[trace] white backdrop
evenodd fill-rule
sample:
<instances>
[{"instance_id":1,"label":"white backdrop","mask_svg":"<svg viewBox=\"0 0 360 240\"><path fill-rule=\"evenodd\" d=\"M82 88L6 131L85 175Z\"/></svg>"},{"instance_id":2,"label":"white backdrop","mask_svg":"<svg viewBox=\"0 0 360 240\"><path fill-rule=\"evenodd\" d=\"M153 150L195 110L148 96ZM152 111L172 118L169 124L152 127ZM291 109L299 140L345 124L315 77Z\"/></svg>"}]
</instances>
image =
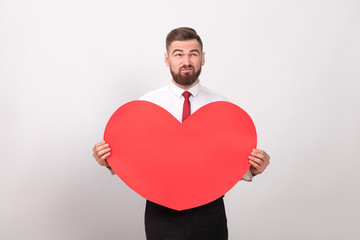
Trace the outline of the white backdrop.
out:
<instances>
[{"instance_id":1,"label":"white backdrop","mask_svg":"<svg viewBox=\"0 0 360 240\"><path fill-rule=\"evenodd\" d=\"M328 239L359 239L360 193L359 189L360 105L360 2L356 0L321 0L291 1L282 0L210 1L172 1L58 0L0 0L0 62L1 160L0 171L0 239L10 240L35 239L67 240L78 239L145 239L143 217L145 200L132 191L117 176L112 176L92 158L92 146L102 139L103 130L108 119L119 106L169 82L171 77L163 62L166 34L175 27L186 26L194 27L203 39L206 61L201 78L202 84L228 97L252 116L258 131L259 148L264 149L271 155L271 163L266 172L256 177L252 183L240 182L225 196L230 239Z\"/></svg>"}]
</instances>

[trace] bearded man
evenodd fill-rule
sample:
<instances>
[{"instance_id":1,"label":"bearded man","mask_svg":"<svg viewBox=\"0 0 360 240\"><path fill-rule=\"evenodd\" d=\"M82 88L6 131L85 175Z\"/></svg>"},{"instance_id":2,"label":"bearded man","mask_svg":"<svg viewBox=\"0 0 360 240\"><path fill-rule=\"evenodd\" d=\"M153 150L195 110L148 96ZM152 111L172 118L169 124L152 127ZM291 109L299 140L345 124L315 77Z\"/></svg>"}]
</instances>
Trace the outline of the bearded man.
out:
<instances>
[{"instance_id":1,"label":"bearded man","mask_svg":"<svg viewBox=\"0 0 360 240\"><path fill-rule=\"evenodd\" d=\"M193 28L182 27L173 30L167 35L166 42L165 64L170 68L172 79L170 85L148 93L141 97L140 100L145 100L158 105L165 109L181 122L189 115L193 113L205 105L217 101L227 101L226 98L200 84L199 79L201 68L205 62L205 54L203 51L203 45L200 37ZM170 209L147 200L145 214L145 226L146 236L148 240L224 240L228 239L227 221L224 207L223 196L218 199L199 207L194 208L181 211ZM269 156L264 150L254 149L249 156L249 162L251 166L247 173L243 176L242 180L251 181L254 176L263 172L269 163ZM110 168L106 160L110 153L109 145L102 140L93 147L93 155L99 164ZM189 106L185 112L186 102Z\"/></svg>"}]
</instances>

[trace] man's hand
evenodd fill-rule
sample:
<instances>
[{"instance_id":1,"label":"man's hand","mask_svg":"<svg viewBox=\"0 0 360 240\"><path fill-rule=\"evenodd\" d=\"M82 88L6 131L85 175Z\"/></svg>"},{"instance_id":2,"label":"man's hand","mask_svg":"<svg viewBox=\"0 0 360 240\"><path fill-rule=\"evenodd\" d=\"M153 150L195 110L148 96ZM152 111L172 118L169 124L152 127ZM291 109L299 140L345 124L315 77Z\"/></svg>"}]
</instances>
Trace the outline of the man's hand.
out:
<instances>
[{"instance_id":1,"label":"man's hand","mask_svg":"<svg viewBox=\"0 0 360 240\"><path fill-rule=\"evenodd\" d=\"M249 163L251 164L250 169L251 172L254 176L258 174L261 174L269 164L270 157L265 151L257 149L253 149L250 156L249 157Z\"/></svg>"},{"instance_id":2,"label":"man's hand","mask_svg":"<svg viewBox=\"0 0 360 240\"><path fill-rule=\"evenodd\" d=\"M94 146L93 151L93 156L100 165L104 166L109 167L109 163L108 165L106 158L110 155L110 150L109 146L105 141L101 141Z\"/></svg>"}]
</instances>

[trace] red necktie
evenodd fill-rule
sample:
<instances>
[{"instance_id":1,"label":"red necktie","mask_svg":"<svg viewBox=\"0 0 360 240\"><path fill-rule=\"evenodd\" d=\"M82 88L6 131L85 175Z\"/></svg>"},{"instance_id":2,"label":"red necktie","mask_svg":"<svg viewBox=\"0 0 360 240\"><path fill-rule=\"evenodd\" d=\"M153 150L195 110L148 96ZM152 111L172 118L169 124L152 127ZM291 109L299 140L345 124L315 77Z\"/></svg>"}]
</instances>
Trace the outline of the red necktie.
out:
<instances>
[{"instance_id":1,"label":"red necktie","mask_svg":"<svg viewBox=\"0 0 360 240\"><path fill-rule=\"evenodd\" d=\"M191 94L190 92L186 91L184 91L182 95L184 96L185 100L183 106L183 112L182 121L183 121L189 116L190 116L191 111L190 110L190 103L189 98Z\"/></svg>"}]
</instances>

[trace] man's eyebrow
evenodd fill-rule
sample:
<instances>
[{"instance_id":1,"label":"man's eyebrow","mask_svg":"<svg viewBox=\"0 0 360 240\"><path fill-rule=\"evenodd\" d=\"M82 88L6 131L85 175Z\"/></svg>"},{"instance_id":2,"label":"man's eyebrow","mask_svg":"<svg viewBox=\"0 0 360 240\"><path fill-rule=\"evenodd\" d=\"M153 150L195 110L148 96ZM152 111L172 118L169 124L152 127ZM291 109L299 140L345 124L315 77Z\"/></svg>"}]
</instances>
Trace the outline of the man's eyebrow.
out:
<instances>
[{"instance_id":1,"label":"man's eyebrow","mask_svg":"<svg viewBox=\"0 0 360 240\"><path fill-rule=\"evenodd\" d=\"M196 49L194 49L189 52L197 52L199 54L201 53Z\"/></svg>"},{"instance_id":2,"label":"man's eyebrow","mask_svg":"<svg viewBox=\"0 0 360 240\"><path fill-rule=\"evenodd\" d=\"M173 54L178 51L181 52L185 52L181 49L176 49L171 53ZM199 50L195 49L189 51L192 52L198 52L196 53L200 54Z\"/></svg>"},{"instance_id":3,"label":"man's eyebrow","mask_svg":"<svg viewBox=\"0 0 360 240\"><path fill-rule=\"evenodd\" d=\"M184 51L180 49L176 49L171 53L173 54L177 51L184 52Z\"/></svg>"}]
</instances>

